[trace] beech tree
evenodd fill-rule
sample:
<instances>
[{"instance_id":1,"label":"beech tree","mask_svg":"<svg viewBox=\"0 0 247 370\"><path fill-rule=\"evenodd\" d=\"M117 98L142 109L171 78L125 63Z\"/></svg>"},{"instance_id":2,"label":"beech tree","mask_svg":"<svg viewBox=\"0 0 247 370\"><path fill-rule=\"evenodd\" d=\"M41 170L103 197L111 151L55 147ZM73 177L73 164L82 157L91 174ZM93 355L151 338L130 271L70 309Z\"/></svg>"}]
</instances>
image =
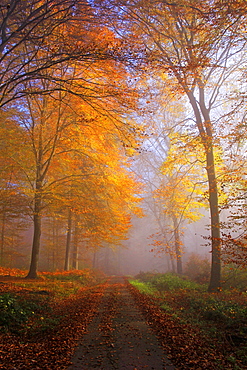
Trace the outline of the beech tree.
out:
<instances>
[{"instance_id":1,"label":"beech tree","mask_svg":"<svg viewBox=\"0 0 247 370\"><path fill-rule=\"evenodd\" d=\"M123 0L115 4L121 17L126 19L124 24L129 26L132 34L138 35L137 42L142 41L153 67L174 78L174 88L187 96L194 115L194 123L198 131L206 156L206 169L208 181L208 192L211 220L212 263L209 291L220 290L221 282L221 241L218 196L217 175L215 171L214 146L217 134L217 127L213 109L217 105L222 86L231 73L236 67L236 57L241 64L241 56L245 46L246 2L228 2L206 1L202 2L198 0L188 1L183 0L171 3L167 1L135 1L131 3ZM131 38L131 34L125 32L127 38Z\"/></svg>"},{"instance_id":2,"label":"beech tree","mask_svg":"<svg viewBox=\"0 0 247 370\"><path fill-rule=\"evenodd\" d=\"M31 262L28 277L33 278L37 277L37 272L41 238L42 218L49 208L60 202L60 208L72 209L74 216L84 214L80 224L85 237L91 244L99 245L101 240L106 240L110 243L116 243L124 235L130 224L128 212L124 211L127 205L133 202L133 208L136 201L132 194L135 190L135 184L128 171L124 169L124 152L121 148L123 143L134 143L133 126L118 120L119 113L116 109L120 106L116 99L120 94L107 97L108 106L107 115L105 108L101 106L105 98L103 92L101 101L99 95L96 109L92 99L93 106L68 92L54 89L54 82L44 79L32 84L26 84L27 88L31 92L22 98L18 113L15 117L15 123L19 129L19 133L13 141L11 136L7 144L13 161L22 175L26 195L31 199L31 207L34 230L33 237ZM86 77L100 86L100 79L108 79L107 68L112 72L113 66L104 64L104 68L99 64L88 71ZM72 66L52 70L57 77L66 73L68 78L73 70ZM33 90L38 88L43 91L50 91L50 94L33 94ZM120 79L123 75L116 70L115 80ZM82 89L89 85L82 79ZM121 213L117 206L118 202L121 208ZM118 199L120 190L123 195ZM127 102L125 95L125 107ZM16 145L18 150L14 152ZM118 84L117 88L121 91Z\"/></svg>"},{"instance_id":3,"label":"beech tree","mask_svg":"<svg viewBox=\"0 0 247 370\"><path fill-rule=\"evenodd\" d=\"M28 1L26 7L20 1L14 1L2 8L2 41L4 45L2 63L4 67L2 77L2 108L16 106L26 151L21 155L29 159L29 164L25 166L26 162L21 166L26 182L26 189L33 201L31 206L34 228L31 263L28 277L36 278L41 234L41 222L44 211L54 200L60 183L71 183L72 179L92 176L92 172L97 172L99 168L96 164L98 160L97 146L100 136L96 138L97 125L102 125L108 132L108 141L116 141L117 147L132 140L133 132L130 124L120 118L121 104L126 108L134 107L134 95L130 101L129 89L125 81L127 74L123 67L115 62L118 58L118 42L112 31L100 25L87 1ZM83 139L81 133L87 125L91 127ZM81 160L77 170L72 165ZM76 153L80 159L70 156L71 152ZM103 150L102 158L106 159L107 155ZM114 82L110 78L114 73ZM71 165L74 170L68 170Z\"/></svg>"},{"instance_id":4,"label":"beech tree","mask_svg":"<svg viewBox=\"0 0 247 370\"><path fill-rule=\"evenodd\" d=\"M91 162L91 166L94 170L91 176L74 179L69 196L68 206L71 211L71 222L68 221L68 233L71 229L71 235L67 237L73 240L72 246L81 244L84 249L97 249L106 245L113 248L120 245L122 240L126 239L126 234L130 226L130 214L140 214L138 207L138 198L134 195L139 193L138 185L127 169L127 163L121 149L116 142L110 143L108 130L100 128L96 135L97 139L100 136L99 142L95 142L95 136L91 137L87 130L81 133L87 138L87 145L92 148L95 154L93 156L96 161ZM69 259L69 251L66 247L66 259ZM88 156L92 156L89 149ZM66 260L66 267L70 263ZM73 165L73 159L69 162ZM79 253L72 253L75 255Z\"/></svg>"},{"instance_id":5,"label":"beech tree","mask_svg":"<svg viewBox=\"0 0 247 370\"><path fill-rule=\"evenodd\" d=\"M122 60L119 43L113 33L101 24L92 9L90 2L86 1L54 0L32 0L24 2L17 0L3 1L0 7L0 51L1 55L0 90L0 100L1 114L10 107L16 107L19 117L15 117L20 123L19 142L25 144L12 157L22 172L28 196L32 199L31 206L34 228L31 263L28 277L36 277L40 243L42 213L54 198L53 185L62 180L53 172L60 154L66 162L66 154L69 150L83 152L82 144L76 148L68 137L72 136L68 127L82 125L86 125L92 120L95 124L98 120L79 109L80 113L76 112L79 105L69 102L68 95L80 97L87 106L86 110L91 106L103 120L98 124L103 124L104 118L110 117L113 123L108 127L112 139L120 146L124 143L130 145L133 135L128 124L120 119L120 108L121 104L126 108L134 105L134 99L129 100L129 87L125 84L123 93L121 80L126 79L126 71L114 61ZM84 156L90 155L90 170L95 168L95 164L98 159L93 149L89 154L85 149ZM85 176L81 174L67 174L62 179L64 183L68 177ZM83 144L86 148L88 144L85 139ZM108 77L114 75L114 81ZM114 240L114 231L111 236ZM96 128L91 127L91 132ZM109 75L105 73L107 68ZM94 143L101 139L97 138Z\"/></svg>"}]
</instances>

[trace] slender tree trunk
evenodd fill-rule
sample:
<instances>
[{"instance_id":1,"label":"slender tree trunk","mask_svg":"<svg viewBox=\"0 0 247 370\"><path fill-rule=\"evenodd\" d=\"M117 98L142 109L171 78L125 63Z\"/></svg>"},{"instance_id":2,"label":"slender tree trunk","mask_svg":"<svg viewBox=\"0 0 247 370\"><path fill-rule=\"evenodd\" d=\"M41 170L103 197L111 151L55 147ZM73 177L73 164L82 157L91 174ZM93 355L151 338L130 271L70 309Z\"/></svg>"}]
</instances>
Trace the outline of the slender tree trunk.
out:
<instances>
[{"instance_id":1,"label":"slender tree trunk","mask_svg":"<svg viewBox=\"0 0 247 370\"><path fill-rule=\"evenodd\" d=\"M33 279L37 278L37 274L38 262L40 246L41 230L41 204L42 200L41 193L40 188L41 190L41 186L37 185L36 190L34 202L34 224L33 222L34 228L33 236L32 253L30 267L29 272L27 276L27 278L31 278Z\"/></svg>"},{"instance_id":2,"label":"slender tree trunk","mask_svg":"<svg viewBox=\"0 0 247 370\"><path fill-rule=\"evenodd\" d=\"M182 274L182 263L181 246L179 232L179 227L178 222L176 216L173 216L174 233L175 245L175 249L177 265L177 272L178 274Z\"/></svg>"},{"instance_id":3,"label":"slender tree trunk","mask_svg":"<svg viewBox=\"0 0 247 370\"><path fill-rule=\"evenodd\" d=\"M110 260L109 262L110 257L109 248L106 247L104 253L105 251L104 256L104 272L109 275L110 271L109 273L110 267L109 269L110 265Z\"/></svg>"},{"instance_id":4,"label":"slender tree trunk","mask_svg":"<svg viewBox=\"0 0 247 370\"><path fill-rule=\"evenodd\" d=\"M175 260L171 255L171 260L172 272L175 273L176 273Z\"/></svg>"},{"instance_id":5,"label":"slender tree trunk","mask_svg":"<svg viewBox=\"0 0 247 370\"><path fill-rule=\"evenodd\" d=\"M211 270L210 281L208 289L211 292L219 290L221 285L221 251L220 228L220 224L218 202L218 197L216 177L215 173L214 164L214 160L213 151L211 147L207 154L207 169L209 188L209 198L211 221L211 228L212 250L212 257Z\"/></svg>"},{"instance_id":6,"label":"slender tree trunk","mask_svg":"<svg viewBox=\"0 0 247 370\"><path fill-rule=\"evenodd\" d=\"M65 259L64 270L67 271L69 270L69 256L71 244L72 225L72 214L71 209L69 209L68 216L67 234L66 243L66 248Z\"/></svg>"},{"instance_id":7,"label":"slender tree trunk","mask_svg":"<svg viewBox=\"0 0 247 370\"><path fill-rule=\"evenodd\" d=\"M55 223L56 227L56 232L55 237L56 235L55 244L55 250L54 248L55 254L55 269L61 268L61 266L59 262L60 260L60 251L61 249L60 244L60 240L59 235L60 237L59 230L59 224L57 220L56 221ZM63 262L62 258L61 259Z\"/></svg>"},{"instance_id":8,"label":"slender tree trunk","mask_svg":"<svg viewBox=\"0 0 247 370\"><path fill-rule=\"evenodd\" d=\"M176 272L174 261L174 259L172 255L169 255L168 258L168 269L169 273L170 271L174 273Z\"/></svg>"},{"instance_id":9,"label":"slender tree trunk","mask_svg":"<svg viewBox=\"0 0 247 370\"><path fill-rule=\"evenodd\" d=\"M75 223L74 231L73 248L73 255L72 264L72 268L78 270L78 230L78 216L76 216Z\"/></svg>"},{"instance_id":10,"label":"slender tree trunk","mask_svg":"<svg viewBox=\"0 0 247 370\"><path fill-rule=\"evenodd\" d=\"M54 272L55 268L55 252L57 239L56 236L56 231L57 225L56 227L56 222L55 218L53 218L52 227L52 269Z\"/></svg>"}]
</instances>

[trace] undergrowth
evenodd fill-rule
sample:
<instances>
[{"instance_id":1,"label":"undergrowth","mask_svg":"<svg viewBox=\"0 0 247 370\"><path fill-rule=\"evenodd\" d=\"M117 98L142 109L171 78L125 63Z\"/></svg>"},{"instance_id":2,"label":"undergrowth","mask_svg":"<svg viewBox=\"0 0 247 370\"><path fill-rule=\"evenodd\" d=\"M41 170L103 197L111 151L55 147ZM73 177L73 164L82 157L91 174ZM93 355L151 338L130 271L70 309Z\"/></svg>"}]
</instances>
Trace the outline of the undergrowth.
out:
<instances>
[{"instance_id":1,"label":"undergrowth","mask_svg":"<svg viewBox=\"0 0 247 370\"><path fill-rule=\"evenodd\" d=\"M128 281L141 292L152 297L164 312L182 324L187 323L201 329L201 332L210 338L216 338L219 344L226 348L232 348L231 361L234 362L237 358L241 360L243 366L247 366L247 294L237 290L218 293L207 293L206 286L171 273L163 274L141 273L134 278ZM236 364L236 370L240 368ZM225 355L230 356L226 351Z\"/></svg>"},{"instance_id":2,"label":"undergrowth","mask_svg":"<svg viewBox=\"0 0 247 370\"><path fill-rule=\"evenodd\" d=\"M42 331L48 320L51 313L50 298L39 295L33 295L27 297L27 294L13 293L4 293L0 295L0 331L5 332L10 332L16 334L21 334L25 333L28 329L32 328L29 324L29 320L35 321Z\"/></svg>"},{"instance_id":3,"label":"undergrowth","mask_svg":"<svg viewBox=\"0 0 247 370\"><path fill-rule=\"evenodd\" d=\"M102 274L90 270L74 271L50 273L44 273L40 274L40 278L36 280L29 280L24 278L26 274L19 270L14 270L8 269L7 273L1 269L2 275L5 277L9 276L18 278L15 280L11 280L11 285L3 282L0 288L0 332L5 333L9 332L18 335L24 335L28 334L30 336L53 329L58 325L62 319L61 315L54 314L54 308L59 306L64 300L77 294L82 290L101 282L105 279Z\"/></svg>"}]
</instances>

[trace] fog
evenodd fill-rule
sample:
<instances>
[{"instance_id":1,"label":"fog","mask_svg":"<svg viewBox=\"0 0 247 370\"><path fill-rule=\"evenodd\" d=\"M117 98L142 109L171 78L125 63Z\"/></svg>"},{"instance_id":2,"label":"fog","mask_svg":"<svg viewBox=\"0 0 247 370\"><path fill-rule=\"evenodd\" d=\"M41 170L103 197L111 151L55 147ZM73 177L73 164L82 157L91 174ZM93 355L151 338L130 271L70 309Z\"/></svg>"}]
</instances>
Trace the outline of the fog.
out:
<instances>
[{"instance_id":1,"label":"fog","mask_svg":"<svg viewBox=\"0 0 247 370\"><path fill-rule=\"evenodd\" d=\"M96 252L96 268L103 270L106 274L121 275L129 275L133 276L141 272L165 273L173 270L170 256L163 252L159 252L159 248L155 251L150 251L153 249L151 236L157 232L158 225L157 225L154 217L150 214L146 214L146 216L142 218L133 217L132 221L133 225L128 234L128 240L123 242L123 246L119 246L113 249L107 248L102 248ZM206 239L209 235L208 226L207 228L208 218L206 214L200 221L187 225L184 229L184 234L182 237L183 247L182 262L185 267L191 254L195 254L199 256L203 259L210 259L210 250L211 248Z\"/></svg>"},{"instance_id":2,"label":"fog","mask_svg":"<svg viewBox=\"0 0 247 370\"><path fill-rule=\"evenodd\" d=\"M82 239L79 245L78 264L78 268L94 268L99 269L110 275L135 275L142 271L161 272L176 271L175 262L175 257L168 254L161 250L160 246L154 247L153 242L156 237L161 243L164 238L173 251L174 247L174 242L172 234L172 229L164 214L162 207L153 196L153 192L159 185L162 180L162 177L159 172L159 167L165 158L166 146L166 142L163 140L164 146L162 150L163 155L157 154L156 149L141 152L137 159L133 159L132 169L138 179L143 185L143 199L141 205L144 215L141 219L134 215L131 221L132 225L125 240L120 245L107 245L104 248L86 249ZM210 259L210 245L207 245L207 238L209 234L208 226L209 222L209 214L208 210L202 210L204 216L199 221L188 224L184 221L179 225L182 254L182 265L185 266L191 254L196 254L205 259ZM56 233L56 244L52 243L47 237L45 227L42 236L39 265L39 270L43 271L50 270L62 270L64 266L66 238L66 225L58 225ZM8 263L9 267L15 267L28 269L30 260L32 237L32 229L28 229L24 234L21 250L18 249L19 255L14 258L10 257ZM45 219L42 224L45 226Z\"/></svg>"}]
</instances>

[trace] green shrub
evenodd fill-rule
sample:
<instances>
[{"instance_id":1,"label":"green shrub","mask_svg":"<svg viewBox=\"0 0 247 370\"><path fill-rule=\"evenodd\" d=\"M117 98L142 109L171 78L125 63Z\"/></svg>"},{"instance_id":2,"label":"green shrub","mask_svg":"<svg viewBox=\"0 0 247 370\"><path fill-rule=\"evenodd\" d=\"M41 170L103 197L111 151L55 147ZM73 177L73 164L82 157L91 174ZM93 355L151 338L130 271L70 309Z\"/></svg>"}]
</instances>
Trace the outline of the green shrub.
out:
<instances>
[{"instance_id":1,"label":"green shrub","mask_svg":"<svg viewBox=\"0 0 247 370\"><path fill-rule=\"evenodd\" d=\"M130 279L129 281L131 285L133 285L135 287L142 293L150 295L153 295L158 292L157 291L150 283L146 282L142 282L138 280L134 279Z\"/></svg>"},{"instance_id":2,"label":"green shrub","mask_svg":"<svg viewBox=\"0 0 247 370\"><path fill-rule=\"evenodd\" d=\"M185 277L172 273L167 273L163 274L159 273L155 274L151 273L141 273L136 276L137 281L144 283L151 288L152 286L155 290L160 292L180 290L200 290L198 291L206 290L206 286L204 286L188 279Z\"/></svg>"},{"instance_id":3,"label":"green shrub","mask_svg":"<svg viewBox=\"0 0 247 370\"><path fill-rule=\"evenodd\" d=\"M7 329L5 328L11 329L18 328L22 323L26 321L28 316L26 311L20 304L16 298L16 297L11 294L7 293L0 295L0 325L3 329Z\"/></svg>"},{"instance_id":4,"label":"green shrub","mask_svg":"<svg viewBox=\"0 0 247 370\"><path fill-rule=\"evenodd\" d=\"M0 295L0 329L3 331L8 331L17 333L21 332L30 317L41 314L44 311L49 312L50 307L49 306L47 298L42 297L38 296L33 297L33 296L28 299L22 298L9 293L4 294Z\"/></svg>"},{"instance_id":5,"label":"green shrub","mask_svg":"<svg viewBox=\"0 0 247 370\"><path fill-rule=\"evenodd\" d=\"M150 279L150 283L160 292L165 291L171 291L180 289L185 290L201 290L202 286L194 282L187 279L176 274L171 273L168 273L164 274L159 274L155 275Z\"/></svg>"},{"instance_id":6,"label":"green shrub","mask_svg":"<svg viewBox=\"0 0 247 370\"><path fill-rule=\"evenodd\" d=\"M236 325L240 325L246 321L247 315L247 308L235 302L230 301L226 301L214 296L202 297L188 297L190 312L195 312L195 314L200 316L202 319L207 320L214 321L228 327L229 329L232 325L236 328Z\"/></svg>"}]
</instances>

